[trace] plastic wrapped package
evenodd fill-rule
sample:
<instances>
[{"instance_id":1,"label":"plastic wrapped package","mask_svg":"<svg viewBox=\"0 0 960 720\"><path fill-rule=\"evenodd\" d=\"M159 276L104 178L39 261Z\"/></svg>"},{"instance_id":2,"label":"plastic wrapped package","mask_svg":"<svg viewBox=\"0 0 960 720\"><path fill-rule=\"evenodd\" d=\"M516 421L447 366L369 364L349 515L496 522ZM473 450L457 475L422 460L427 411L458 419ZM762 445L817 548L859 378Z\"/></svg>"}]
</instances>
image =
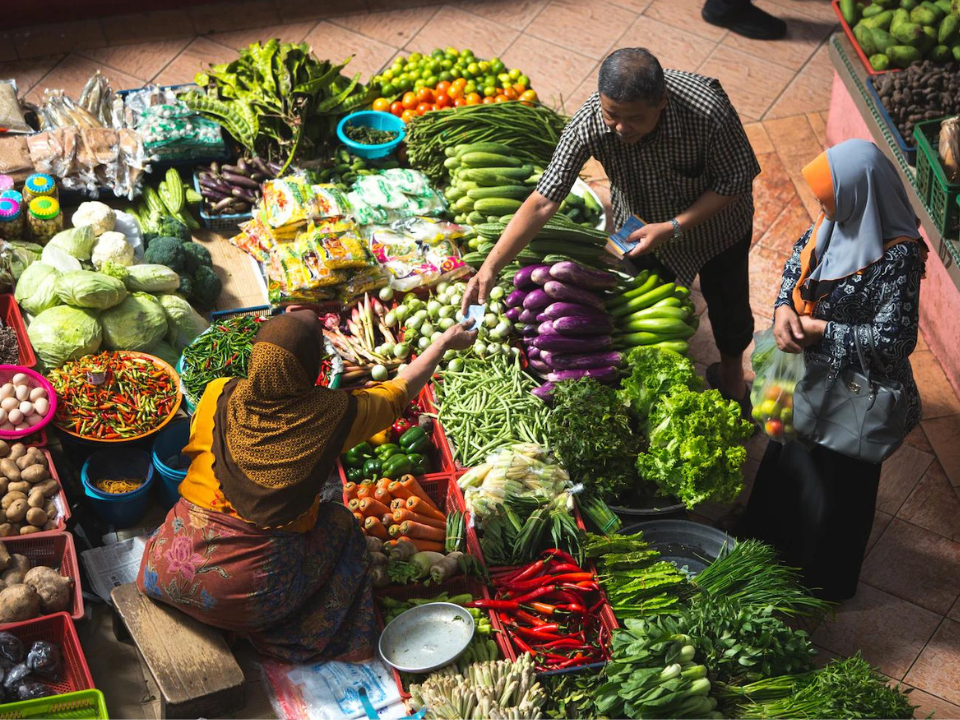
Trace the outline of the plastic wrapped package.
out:
<instances>
[{"instance_id":1,"label":"plastic wrapped package","mask_svg":"<svg viewBox=\"0 0 960 720\"><path fill-rule=\"evenodd\" d=\"M315 196L317 218L329 218L347 216L351 211L351 206L346 196L335 184L320 184L311 186Z\"/></svg>"},{"instance_id":2,"label":"plastic wrapped package","mask_svg":"<svg viewBox=\"0 0 960 720\"><path fill-rule=\"evenodd\" d=\"M158 159L179 160L223 154L225 148L220 125L209 120L193 112L182 102L176 102L148 106L140 116L136 129L143 140L146 152Z\"/></svg>"},{"instance_id":3,"label":"plastic wrapped package","mask_svg":"<svg viewBox=\"0 0 960 720\"><path fill-rule=\"evenodd\" d=\"M356 269L371 266L372 260L365 251L359 228L353 222L337 222L310 226L307 231L298 235L297 241L312 244L322 263L333 270L347 269Z\"/></svg>"},{"instance_id":4,"label":"plastic wrapped package","mask_svg":"<svg viewBox=\"0 0 960 720\"><path fill-rule=\"evenodd\" d=\"M16 636L9 632L0 632L0 657L5 659L14 664L21 663L25 656L25 649L21 640Z\"/></svg>"},{"instance_id":5,"label":"plastic wrapped package","mask_svg":"<svg viewBox=\"0 0 960 720\"><path fill-rule=\"evenodd\" d=\"M392 224L393 228L402 232L420 242L431 244L447 240L459 240L467 236L469 232L468 228L448 221L427 217L412 217L399 220Z\"/></svg>"},{"instance_id":6,"label":"plastic wrapped package","mask_svg":"<svg viewBox=\"0 0 960 720\"><path fill-rule=\"evenodd\" d=\"M783 352L777 347L772 326L756 336L755 349L751 356L751 363L756 376L751 391L751 402L753 406L753 416L769 438L783 444L797 436L793 426L793 396L796 385L805 374L804 354Z\"/></svg>"},{"instance_id":7,"label":"plastic wrapped package","mask_svg":"<svg viewBox=\"0 0 960 720\"><path fill-rule=\"evenodd\" d=\"M267 180L262 184L261 217L264 224L276 230L286 230L279 235L288 235L292 228L294 237L298 228L317 216L317 203L313 188L304 174L300 173L279 179Z\"/></svg>"},{"instance_id":8,"label":"plastic wrapped package","mask_svg":"<svg viewBox=\"0 0 960 720\"><path fill-rule=\"evenodd\" d=\"M380 266L374 266L352 272L345 283L338 287L338 298L342 303L346 304L367 292L371 292L387 286L390 282L390 277Z\"/></svg>"},{"instance_id":9,"label":"plastic wrapped package","mask_svg":"<svg viewBox=\"0 0 960 720\"><path fill-rule=\"evenodd\" d=\"M419 244L413 239L386 226L371 226L366 229L370 251L381 266L390 276L390 286L397 290L406 291L429 283L429 278L424 278L424 264Z\"/></svg>"},{"instance_id":10,"label":"plastic wrapped package","mask_svg":"<svg viewBox=\"0 0 960 720\"><path fill-rule=\"evenodd\" d=\"M33 643L26 658L26 664L36 675L52 680L59 680L62 675L62 662L60 648L55 644L45 641L38 641Z\"/></svg>"},{"instance_id":11,"label":"plastic wrapped package","mask_svg":"<svg viewBox=\"0 0 960 720\"><path fill-rule=\"evenodd\" d=\"M13 133L28 134L34 131L26 122L17 97L17 88L16 81L12 79L0 80L0 134L7 133Z\"/></svg>"},{"instance_id":12,"label":"plastic wrapped package","mask_svg":"<svg viewBox=\"0 0 960 720\"><path fill-rule=\"evenodd\" d=\"M270 261L270 253L276 246L272 233L264 224L258 215L249 221L239 225L240 232L229 239L230 243L247 253L259 261L264 263Z\"/></svg>"},{"instance_id":13,"label":"plastic wrapped package","mask_svg":"<svg viewBox=\"0 0 960 720\"><path fill-rule=\"evenodd\" d=\"M290 305L311 304L337 300L337 287L323 288L311 291L289 291L278 282L268 276L267 281L269 303L275 307L284 307Z\"/></svg>"},{"instance_id":14,"label":"plastic wrapped package","mask_svg":"<svg viewBox=\"0 0 960 720\"><path fill-rule=\"evenodd\" d=\"M312 241L307 240L279 245L271 254L268 270L269 277L278 282L285 291L310 291L340 284L346 281L347 275L343 272L334 270L323 263Z\"/></svg>"}]
</instances>

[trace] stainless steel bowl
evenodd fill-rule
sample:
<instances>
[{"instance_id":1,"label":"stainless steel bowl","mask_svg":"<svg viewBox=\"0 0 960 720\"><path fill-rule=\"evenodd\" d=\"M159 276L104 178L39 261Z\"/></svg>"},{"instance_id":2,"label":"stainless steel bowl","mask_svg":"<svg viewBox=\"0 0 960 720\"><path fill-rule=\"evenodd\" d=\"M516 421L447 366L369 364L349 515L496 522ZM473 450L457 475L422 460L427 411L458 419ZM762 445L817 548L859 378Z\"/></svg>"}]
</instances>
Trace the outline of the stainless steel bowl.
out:
<instances>
[{"instance_id":1,"label":"stainless steel bowl","mask_svg":"<svg viewBox=\"0 0 960 720\"><path fill-rule=\"evenodd\" d=\"M379 651L385 662L400 671L412 673L428 673L454 662L469 646L475 631L475 623L472 615L464 608L456 604L438 602L418 606L403 613L390 622L384 629L379 640Z\"/></svg>"}]
</instances>

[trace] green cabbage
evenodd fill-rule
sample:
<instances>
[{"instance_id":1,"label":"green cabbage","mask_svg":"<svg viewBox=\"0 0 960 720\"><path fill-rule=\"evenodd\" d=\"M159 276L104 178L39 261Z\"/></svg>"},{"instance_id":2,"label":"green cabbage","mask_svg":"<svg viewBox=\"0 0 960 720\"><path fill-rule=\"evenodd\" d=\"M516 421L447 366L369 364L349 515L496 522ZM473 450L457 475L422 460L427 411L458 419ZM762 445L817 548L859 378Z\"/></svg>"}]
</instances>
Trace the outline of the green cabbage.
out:
<instances>
[{"instance_id":1,"label":"green cabbage","mask_svg":"<svg viewBox=\"0 0 960 720\"><path fill-rule=\"evenodd\" d=\"M19 304L28 314L36 316L48 309L59 305L61 301L57 293L57 286L60 273L53 267L43 262L34 262L25 269L16 286L14 297Z\"/></svg>"},{"instance_id":2,"label":"green cabbage","mask_svg":"<svg viewBox=\"0 0 960 720\"><path fill-rule=\"evenodd\" d=\"M10 262L11 270L15 279L19 280L26 268L35 262L39 261L42 253L43 247L36 244L24 241L8 241L12 247L11 259Z\"/></svg>"},{"instance_id":3,"label":"green cabbage","mask_svg":"<svg viewBox=\"0 0 960 720\"><path fill-rule=\"evenodd\" d=\"M163 339L166 335L168 329L163 307L155 296L142 292L134 292L128 296L119 304L103 312L99 318L103 328L104 343L107 348L113 350L143 350Z\"/></svg>"},{"instance_id":4,"label":"green cabbage","mask_svg":"<svg viewBox=\"0 0 960 720\"><path fill-rule=\"evenodd\" d=\"M208 327L209 323L181 296L174 294L159 295L159 300L164 309L168 323L168 332L166 338L169 343L181 351L196 337Z\"/></svg>"},{"instance_id":5,"label":"green cabbage","mask_svg":"<svg viewBox=\"0 0 960 720\"><path fill-rule=\"evenodd\" d=\"M167 342L162 340L143 351L155 356L166 362L174 368L179 361L180 353L174 347Z\"/></svg>"},{"instance_id":6,"label":"green cabbage","mask_svg":"<svg viewBox=\"0 0 960 720\"><path fill-rule=\"evenodd\" d=\"M58 367L66 362L98 351L101 345L102 335L101 327L94 312L62 305L45 310L37 315L28 327L28 335L34 349L46 368L51 369Z\"/></svg>"},{"instance_id":7,"label":"green cabbage","mask_svg":"<svg viewBox=\"0 0 960 720\"><path fill-rule=\"evenodd\" d=\"M127 288L131 291L136 291L154 293L167 293L176 291L180 284L180 279L176 272L163 265L153 264L143 264L127 267L128 275L125 281Z\"/></svg>"},{"instance_id":8,"label":"green cabbage","mask_svg":"<svg viewBox=\"0 0 960 720\"><path fill-rule=\"evenodd\" d=\"M62 273L81 270L82 266L79 260L61 248L48 245L45 246L41 255L41 261L55 268Z\"/></svg>"},{"instance_id":9,"label":"green cabbage","mask_svg":"<svg viewBox=\"0 0 960 720\"><path fill-rule=\"evenodd\" d=\"M43 248L54 248L62 250L78 260L89 261L91 257L93 246L97 239L92 226L86 225L67 229L53 236Z\"/></svg>"},{"instance_id":10,"label":"green cabbage","mask_svg":"<svg viewBox=\"0 0 960 720\"><path fill-rule=\"evenodd\" d=\"M127 295L127 291L123 284L120 280L98 272L82 270L62 274L57 284L57 292L60 299L63 303L75 307L104 310L114 306L121 302Z\"/></svg>"}]
</instances>

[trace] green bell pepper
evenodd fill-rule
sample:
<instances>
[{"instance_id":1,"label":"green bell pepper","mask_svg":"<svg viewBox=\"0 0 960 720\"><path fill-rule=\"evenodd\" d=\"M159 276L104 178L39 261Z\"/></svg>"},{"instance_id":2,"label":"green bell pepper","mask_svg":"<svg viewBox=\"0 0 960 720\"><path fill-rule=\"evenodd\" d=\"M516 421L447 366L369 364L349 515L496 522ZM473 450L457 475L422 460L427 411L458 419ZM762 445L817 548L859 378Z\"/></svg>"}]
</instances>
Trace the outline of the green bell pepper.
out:
<instances>
[{"instance_id":1,"label":"green bell pepper","mask_svg":"<svg viewBox=\"0 0 960 720\"><path fill-rule=\"evenodd\" d=\"M369 479L378 480L382 475L383 462L377 458L371 458L364 462L362 469L363 479Z\"/></svg>"},{"instance_id":2,"label":"green bell pepper","mask_svg":"<svg viewBox=\"0 0 960 720\"><path fill-rule=\"evenodd\" d=\"M413 469L413 464L409 457L401 453L399 453L387 459L382 465L381 472L382 476L394 480L405 474L411 473Z\"/></svg>"},{"instance_id":3,"label":"green bell pepper","mask_svg":"<svg viewBox=\"0 0 960 720\"><path fill-rule=\"evenodd\" d=\"M415 475L421 475L429 472L428 460L425 455L417 453L406 453L406 455L410 460L413 466L411 473Z\"/></svg>"},{"instance_id":4,"label":"green bell pepper","mask_svg":"<svg viewBox=\"0 0 960 720\"><path fill-rule=\"evenodd\" d=\"M368 443L363 442L343 454L342 459L343 464L347 467L356 468L361 468L366 460L373 456L373 450Z\"/></svg>"},{"instance_id":5,"label":"green bell pepper","mask_svg":"<svg viewBox=\"0 0 960 720\"><path fill-rule=\"evenodd\" d=\"M354 468L347 468L346 475L349 482L360 483L364 480L364 473L362 467L360 468L352 467Z\"/></svg>"},{"instance_id":6,"label":"green bell pepper","mask_svg":"<svg viewBox=\"0 0 960 720\"><path fill-rule=\"evenodd\" d=\"M404 452L422 453L426 450L430 443L429 438L423 429L415 427L406 431L399 439L399 444Z\"/></svg>"},{"instance_id":7,"label":"green bell pepper","mask_svg":"<svg viewBox=\"0 0 960 720\"><path fill-rule=\"evenodd\" d=\"M401 448L397 444L391 443L387 443L377 447L375 451L376 456L382 461L401 452Z\"/></svg>"}]
</instances>

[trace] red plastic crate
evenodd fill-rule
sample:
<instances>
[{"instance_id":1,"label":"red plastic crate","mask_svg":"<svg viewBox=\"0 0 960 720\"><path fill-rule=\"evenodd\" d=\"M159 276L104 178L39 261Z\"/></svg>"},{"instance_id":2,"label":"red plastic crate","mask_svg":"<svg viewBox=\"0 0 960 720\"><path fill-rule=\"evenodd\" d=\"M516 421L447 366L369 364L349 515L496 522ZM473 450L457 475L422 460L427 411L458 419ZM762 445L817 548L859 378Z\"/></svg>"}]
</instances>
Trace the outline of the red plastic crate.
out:
<instances>
[{"instance_id":1,"label":"red plastic crate","mask_svg":"<svg viewBox=\"0 0 960 720\"><path fill-rule=\"evenodd\" d=\"M442 456L442 466L444 470L451 472L465 471L467 468L459 464L454 458L453 449L448 436L439 420L435 418L434 441ZM421 393L421 401L425 411L435 416L437 412L436 397L432 382L426 384Z\"/></svg>"},{"instance_id":2,"label":"red plastic crate","mask_svg":"<svg viewBox=\"0 0 960 720\"><path fill-rule=\"evenodd\" d=\"M57 570L61 575L72 579L74 584L70 614L75 621L84 618L84 608L78 559L72 534L64 532L47 532L29 535L8 537L0 539L11 555L19 554L28 558L34 566L46 566Z\"/></svg>"},{"instance_id":3,"label":"red plastic crate","mask_svg":"<svg viewBox=\"0 0 960 720\"><path fill-rule=\"evenodd\" d=\"M41 452L46 456L50 477L57 480L60 485L60 489L57 495L52 496L58 511L57 520L57 526L54 530L44 531L39 533L35 533L29 536L35 538L46 536L65 531L67 522L71 516L70 507L64 489L63 484L58 474L52 457L49 451L44 448L40 448Z\"/></svg>"},{"instance_id":4,"label":"red plastic crate","mask_svg":"<svg viewBox=\"0 0 960 720\"><path fill-rule=\"evenodd\" d=\"M20 309L12 293L0 294L0 318L5 326L13 328L16 332L19 349L19 365L30 368L35 367L37 359L29 339Z\"/></svg>"},{"instance_id":5,"label":"red plastic crate","mask_svg":"<svg viewBox=\"0 0 960 720\"><path fill-rule=\"evenodd\" d=\"M900 68L892 68L888 70L880 71L874 70L870 64L869 59L864 52L856 38L851 27L846 22L840 9L840 0L832 0L831 4L838 18L840 25L853 47L868 74L872 76L877 76L892 72L900 72Z\"/></svg>"},{"instance_id":6,"label":"red plastic crate","mask_svg":"<svg viewBox=\"0 0 960 720\"><path fill-rule=\"evenodd\" d=\"M67 613L63 612L45 617L5 626L3 630L16 636L23 642L26 651L35 641L46 641L59 645L61 650L63 674L60 681L54 682L37 677L37 680L50 686L57 695L95 688L73 621Z\"/></svg>"}]
</instances>

